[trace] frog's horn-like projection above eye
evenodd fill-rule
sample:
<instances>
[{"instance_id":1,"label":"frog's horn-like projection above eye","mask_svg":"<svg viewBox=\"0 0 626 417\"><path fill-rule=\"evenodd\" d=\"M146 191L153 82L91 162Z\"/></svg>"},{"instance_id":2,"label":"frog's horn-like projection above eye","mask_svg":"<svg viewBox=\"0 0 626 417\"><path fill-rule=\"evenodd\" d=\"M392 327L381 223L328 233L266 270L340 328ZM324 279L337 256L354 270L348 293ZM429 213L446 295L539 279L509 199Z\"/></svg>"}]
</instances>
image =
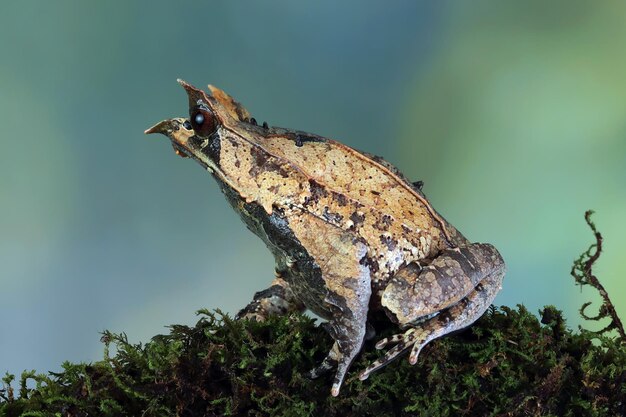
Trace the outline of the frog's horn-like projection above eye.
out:
<instances>
[{"instance_id":1,"label":"frog's horn-like projection above eye","mask_svg":"<svg viewBox=\"0 0 626 417\"><path fill-rule=\"evenodd\" d=\"M189 97L189 104L190 108L197 106L199 100L206 103L214 111L218 113L225 113L236 120L242 121L246 121L251 118L250 114L243 106L222 90L214 86L210 85L208 87L213 97L208 96L205 92L195 87L180 79L178 81L185 89Z\"/></svg>"},{"instance_id":2,"label":"frog's horn-like projection above eye","mask_svg":"<svg viewBox=\"0 0 626 417\"><path fill-rule=\"evenodd\" d=\"M209 105L209 100L205 92L193 86L181 79L176 80L186 91L188 95L189 101L189 107L190 109L197 106L199 100Z\"/></svg>"},{"instance_id":3,"label":"frog's horn-like projection above eye","mask_svg":"<svg viewBox=\"0 0 626 417\"><path fill-rule=\"evenodd\" d=\"M232 117L241 121L248 121L251 117L250 113L238 102L222 90L212 85L208 85L208 87L211 92L213 96L228 112Z\"/></svg>"}]
</instances>

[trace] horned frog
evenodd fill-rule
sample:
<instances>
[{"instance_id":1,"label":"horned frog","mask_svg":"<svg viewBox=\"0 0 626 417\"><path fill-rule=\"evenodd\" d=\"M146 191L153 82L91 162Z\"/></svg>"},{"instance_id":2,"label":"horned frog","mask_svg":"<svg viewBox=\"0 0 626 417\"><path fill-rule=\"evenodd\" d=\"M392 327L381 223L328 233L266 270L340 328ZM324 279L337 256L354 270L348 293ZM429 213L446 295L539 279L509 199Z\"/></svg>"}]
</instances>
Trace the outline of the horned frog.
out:
<instances>
[{"instance_id":1,"label":"horned frog","mask_svg":"<svg viewBox=\"0 0 626 417\"><path fill-rule=\"evenodd\" d=\"M361 349L368 330L368 313L384 311L391 323L402 329L399 333L376 343L378 350L393 345L383 356L360 373L361 380L402 353L410 350L409 361L414 365L422 348L432 340L470 325L484 313L501 287L506 265L498 251L490 244L472 243L434 210L418 186L408 180L393 166L379 157L358 151L333 140L304 132L258 124L245 108L220 89L209 85L212 96L179 79L189 98L189 118L176 118L165 120L148 129L145 133L161 133L168 136L177 154L194 159L212 174L231 205L251 231L262 239L276 258L276 277L269 288L255 294L253 301L239 313L237 317L263 320L271 314L286 314L307 309L328 320L327 327L334 341L333 347L321 364L310 373L313 378L336 367L331 394L336 397L352 361Z\"/></svg>"}]
</instances>

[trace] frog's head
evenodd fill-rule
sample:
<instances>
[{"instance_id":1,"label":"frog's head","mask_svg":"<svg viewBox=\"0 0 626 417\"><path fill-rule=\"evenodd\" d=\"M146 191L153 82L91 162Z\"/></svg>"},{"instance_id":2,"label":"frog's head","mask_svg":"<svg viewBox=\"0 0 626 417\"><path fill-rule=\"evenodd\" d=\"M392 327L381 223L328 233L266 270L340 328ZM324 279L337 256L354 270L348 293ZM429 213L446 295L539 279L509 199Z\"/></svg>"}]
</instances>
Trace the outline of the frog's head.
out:
<instances>
[{"instance_id":1,"label":"frog's head","mask_svg":"<svg viewBox=\"0 0 626 417\"><path fill-rule=\"evenodd\" d=\"M170 139L176 153L181 156L193 158L206 168L213 170L216 166L219 157L220 139L220 128L238 121L249 121L250 115L244 107L223 91L211 85L208 86L212 96L180 79L178 81L187 92L189 100L189 119L181 118L174 118L161 121L145 131L146 134L157 133L163 134Z\"/></svg>"}]
</instances>

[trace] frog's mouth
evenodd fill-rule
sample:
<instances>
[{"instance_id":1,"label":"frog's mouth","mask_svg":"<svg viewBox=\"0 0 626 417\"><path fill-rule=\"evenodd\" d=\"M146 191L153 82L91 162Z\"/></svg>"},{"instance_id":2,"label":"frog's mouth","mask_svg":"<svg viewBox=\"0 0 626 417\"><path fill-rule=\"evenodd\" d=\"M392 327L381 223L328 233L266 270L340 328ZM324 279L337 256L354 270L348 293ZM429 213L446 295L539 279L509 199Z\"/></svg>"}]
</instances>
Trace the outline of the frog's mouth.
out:
<instances>
[{"instance_id":1,"label":"frog's mouth","mask_svg":"<svg viewBox=\"0 0 626 417\"><path fill-rule=\"evenodd\" d=\"M183 158L189 158L189 156L183 148L173 143L172 142L172 146L176 154L177 155Z\"/></svg>"},{"instance_id":2,"label":"frog's mouth","mask_svg":"<svg viewBox=\"0 0 626 417\"><path fill-rule=\"evenodd\" d=\"M181 157L185 158L194 157L179 141L186 135L181 135L180 129L189 130L185 126L186 119L180 118L174 118L165 120L164 120L145 130L144 134L152 134L157 133L162 134L168 137L176 154Z\"/></svg>"},{"instance_id":3,"label":"frog's mouth","mask_svg":"<svg viewBox=\"0 0 626 417\"><path fill-rule=\"evenodd\" d=\"M191 138L196 134L186 118L173 118L164 120L145 130L144 134L152 134L157 133L162 134L168 137L176 154L184 158L190 158L195 160L203 167L212 173L216 171L221 172L215 164L205 155L200 151L194 153L194 142Z\"/></svg>"}]
</instances>

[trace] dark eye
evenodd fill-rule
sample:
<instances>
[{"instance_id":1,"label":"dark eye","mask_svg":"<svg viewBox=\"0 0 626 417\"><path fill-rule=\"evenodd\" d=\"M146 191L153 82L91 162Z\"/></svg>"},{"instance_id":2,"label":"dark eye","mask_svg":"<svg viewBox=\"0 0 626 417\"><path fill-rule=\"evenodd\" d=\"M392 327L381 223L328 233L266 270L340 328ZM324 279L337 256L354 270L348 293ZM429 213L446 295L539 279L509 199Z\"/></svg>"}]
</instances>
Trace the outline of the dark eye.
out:
<instances>
[{"instance_id":1,"label":"dark eye","mask_svg":"<svg viewBox=\"0 0 626 417\"><path fill-rule=\"evenodd\" d=\"M216 128L216 123L215 118L209 110L205 108L199 107L191 111L191 115L190 119L192 127L197 134L201 136L208 136L215 132Z\"/></svg>"}]
</instances>

